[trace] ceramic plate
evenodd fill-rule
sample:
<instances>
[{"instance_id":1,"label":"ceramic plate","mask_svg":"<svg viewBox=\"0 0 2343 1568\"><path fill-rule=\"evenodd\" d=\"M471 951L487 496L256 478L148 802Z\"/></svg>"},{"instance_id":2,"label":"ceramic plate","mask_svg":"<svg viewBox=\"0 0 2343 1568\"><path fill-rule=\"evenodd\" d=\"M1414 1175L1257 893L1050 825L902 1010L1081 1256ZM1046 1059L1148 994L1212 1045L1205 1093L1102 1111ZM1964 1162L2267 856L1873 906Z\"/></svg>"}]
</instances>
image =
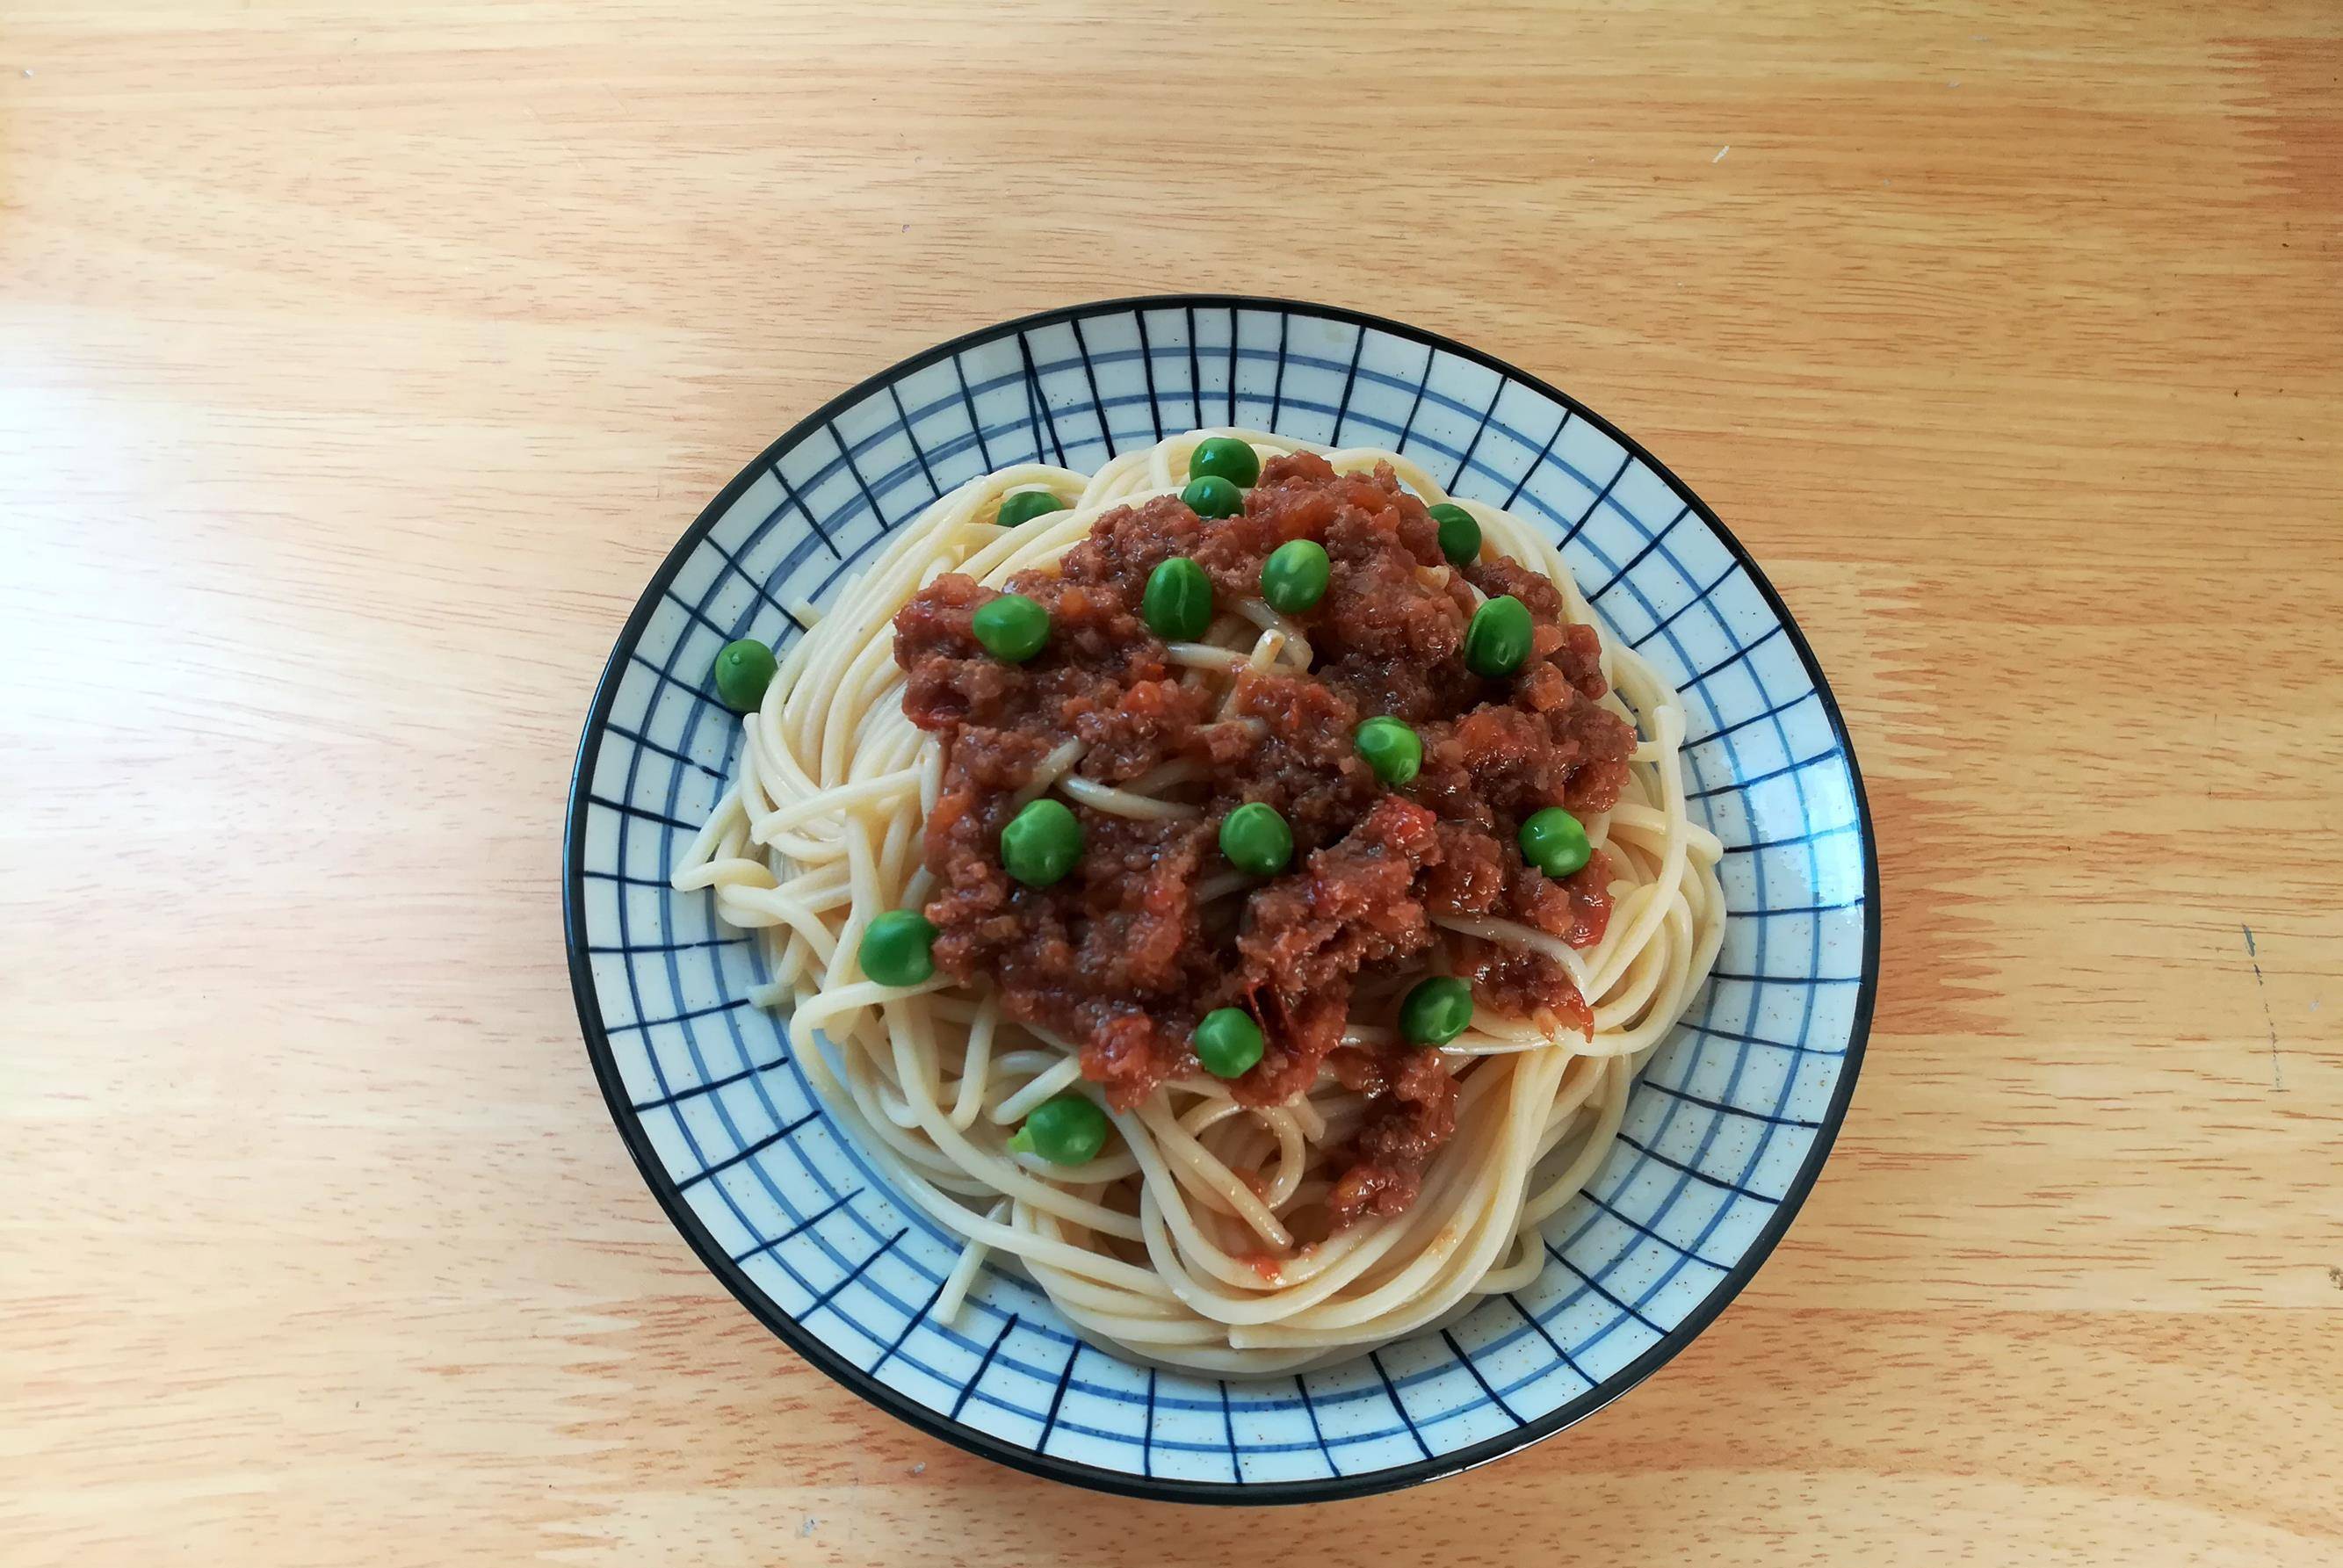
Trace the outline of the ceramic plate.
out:
<instances>
[{"instance_id":1,"label":"ceramic plate","mask_svg":"<svg viewBox=\"0 0 2343 1568\"><path fill-rule=\"evenodd\" d=\"M853 388L785 433L714 498L660 566L621 632L589 709L569 802L564 882L568 960L588 1053L627 1148L679 1230L728 1290L809 1362L885 1410L950 1442L1021 1469L1099 1488L1184 1501L1265 1503L1349 1497L1442 1476L1520 1448L1592 1413L1680 1352L1743 1287L1785 1231L1825 1158L1854 1086L1876 984L1876 859L1855 761L1823 674L1777 594L1713 512L1638 444L1546 382L1441 336L1334 307L1232 297L1176 296L1079 306L1001 325L931 348ZM953 1324L928 1315L959 1245L889 1187L810 1093L776 1019L746 1000L764 972L756 943L714 922L707 892L673 893L669 870L722 790L739 731L707 679L716 648L744 635L783 646L802 633L785 605L828 602L895 528L972 476L1029 459L1084 470L1169 434L1219 424L1404 452L1463 496L1503 506L1550 528L1611 637L1638 648L1685 695L1692 812L1723 838L1729 920L1715 977L1640 1076L1619 1141L1586 1191L1550 1221L1544 1274L1454 1324L1298 1377L1227 1381L1151 1370L1077 1340L1034 1286L990 1268Z\"/></svg>"}]
</instances>

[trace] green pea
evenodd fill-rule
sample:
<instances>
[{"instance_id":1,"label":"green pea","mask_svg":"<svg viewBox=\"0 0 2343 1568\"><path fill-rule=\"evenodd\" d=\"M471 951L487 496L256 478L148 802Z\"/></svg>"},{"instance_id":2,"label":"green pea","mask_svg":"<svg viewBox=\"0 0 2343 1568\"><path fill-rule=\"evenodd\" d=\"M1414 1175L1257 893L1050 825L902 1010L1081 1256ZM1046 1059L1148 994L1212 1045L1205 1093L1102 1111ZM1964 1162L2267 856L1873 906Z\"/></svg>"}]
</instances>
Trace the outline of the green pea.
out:
<instances>
[{"instance_id":1,"label":"green pea","mask_svg":"<svg viewBox=\"0 0 2343 1568\"><path fill-rule=\"evenodd\" d=\"M1009 1140L1009 1148L1021 1152L1036 1154L1058 1165L1080 1165L1095 1158L1103 1148L1111 1124L1102 1109L1082 1093L1069 1091L1042 1101L1028 1113L1016 1134Z\"/></svg>"},{"instance_id":2,"label":"green pea","mask_svg":"<svg viewBox=\"0 0 2343 1568\"><path fill-rule=\"evenodd\" d=\"M1325 549L1314 541L1296 538L1282 546L1268 558L1260 575L1262 596L1272 608L1284 614L1297 614L1313 608L1323 595L1329 583L1330 563Z\"/></svg>"},{"instance_id":3,"label":"green pea","mask_svg":"<svg viewBox=\"0 0 2343 1568\"><path fill-rule=\"evenodd\" d=\"M1529 612L1520 598L1508 595L1484 601L1473 615L1463 643L1465 664L1476 674L1488 678L1508 677L1520 668L1530 653L1534 627Z\"/></svg>"},{"instance_id":4,"label":"green pea","mask_svg":"<svg viewBox=\"0 0 2343 1568\"><path fill-rule=\"evenodd\" d=\"M1260 458L1249 443L1234 437L1210 437L1197 445L1190 459L1191 477L1219 477L1245 488L1257 483L1261 470Z\"/></svg>"},{"instance_id":5,"label":"green pea","mask_svg":"<svg viewBox=\"0 0 2343 1568\"><path fill-rule=\"evenodd\" d=\"M1575 816L1556 807L1539 810L1523 822L1517 838L1524 859L1550 877L1564 877L1584 868L1592 857L1592 847L1584 828Z\"/></svg>"},{"instance_id":6,"label":"green pea","mask_svg":"<svg viewBox=\"0 0 2343 1568\"><path fill-rule=\"evenodd\" d=\"M1003 528L1014 528L1057 510L1065 509L1069 504L1046 490L1030 490L1014 493L1004 498L999 509L998 521Z\"/></svg>"},{"instance_id":7,"label":"green pea","mask_svg":"<svg viewBox=\"0 0 2343 1568\"><path fill-rule=\"evenodd\" d=\"M1413 729L1398 719L1378 716L1360 725L1354 734L1355 749L1383 784L1401 787L1411 781L1420 770L1423 753L1422 742Z\"/></svg>"},{"instance_id":8,"label":"green pea","mask_svg":"<svg viewBox=\"0 0 2343 1568\"><path fill-rule=\"evenodd\" d=\"M1239 806L1223 819L1218 839L1225 858L1240 869L1259 876L1272 876L1282 870L1292 859L1293 846L1291 829L1277 809L1259 801Z\"/></svg>"},{"instance_id":9,"label":"green pea","mask_svg":"<svg viewBox=\"0 0 2343 1568\"><path fill-rule=\"evenodd\" d=\"M1181 493L1181 500L1201 518L1211 519L1226 518L1242 510L1242 494L1237 486L1228 478L1214 475L1192 479Z\"/></svg>"},{"instance_id":10,"label":"green pea","mask_svg":"<svg viewBox=\"0 0 2343 1568\"><path fill-rule=\"evenodd\" d=\"M1469 982L1453 976L1436 976L1421 981L1408 992L1401 1006L1399 1020L1402 1036L1410 1043L1425 1046L1443 1046L1456 1038L1470 1024L1474 1008Z\"/></svg>"},{"instance_id":11,"label":"green pea","mask_svg":"<svg viewBox=\"0 0 2343 1568\"><path fill-rule=\"evenodd\" d=\"M1021 663L1032 658L1047 642L1051 626L1047 609L1036 600L1020 594L1003 594L980 608L971 618L972 629L979 642L991 654L1008 662Z\"/></svg>"},{"instance_id":12,"label":"green pea","mask_svg":"<svg viewBox=\"0 0 2343 1568\"><path fill-rule=\"evenodd\" d=\"M1159 564L1151 574L1143 590L1141 613L1149 627L1166 641L1193 641L1204 635L1212 621L1213 596L1212 585L1202 568L1191 558L1175 556Z\"/></svg>"},{"instance_id":13,"label":"green pea","mask_svg":"<svg viewBox=\"0 0 2343 1568\"><path fill-rule=\"evenodd\" d=\"M1082 828L1071 810L1061 802L1045 798L1031 801L1001 830L1000 846L1002 865L1011 877L1031 888L1047 888L1066 877L1080 860L1083 850Z\"/></svg>"},{"instance_id":14,"label":"green pea","mask_svg":"<svg viewBox=\"0 0 2343 1568\"><path fill-rule=\"evenodd\" d=\"M1223 1080L1240 1077L1261 1060L1264 1050L1264 1036L1255 1021L1240 1008L1223 1007L1206 1013L1192 1034L1192 1045L1198 1059L1208 1073Z\"/></svg>"},{"instance_id":15,"label":"green pea","mask_svg":"<svg viewBox=\"0 0 2343 1568\"><path fill-rule=\"evenodd\" d=\"M719 699L735 711L745 713L758 709L778 667L772 649L763 642L744 638L727 643L718 653L713 662L713 678Z\"/></svg>"},{"instance_id":16,"label":"green pea","mask_svg":"<svg viewBox=\"0 0 2343 1568\"><path fill-rule=\"evenodd\" d=\"M1477 558L1482 542L1482 531L1479 524L1464 508L1453 503L1442 503L1429 508L1430 516L1438 524L1438 544L1443 557L1452 563L1460 566L1466 565Z\"/></svg>"},{"instance_id":17,"label":"green pea","mask_svg":"<svg viewBox=\"0 0 2343 1568\"><path fill-rule=\"evenodd\" d=\"M884 911L870 920L858 952L866 977L885 986L912 986L927 980L935 972L931 949L938 929L919 911L906 909Z\"/></svg>"}]
</instances>

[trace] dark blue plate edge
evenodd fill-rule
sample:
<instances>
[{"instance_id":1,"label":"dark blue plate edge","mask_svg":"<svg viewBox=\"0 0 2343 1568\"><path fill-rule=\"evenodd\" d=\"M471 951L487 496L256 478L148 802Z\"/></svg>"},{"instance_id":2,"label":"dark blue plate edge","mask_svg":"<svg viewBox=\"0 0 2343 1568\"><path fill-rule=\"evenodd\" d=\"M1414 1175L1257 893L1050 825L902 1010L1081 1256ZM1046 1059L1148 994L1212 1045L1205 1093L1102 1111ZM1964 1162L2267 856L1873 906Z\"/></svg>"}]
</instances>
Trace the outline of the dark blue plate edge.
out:
<instances>
[{"instance_id":1,"label":"dark blue plate edge","mask_svg":"<svg viewBox=\"0 0 2343 1568\"><path fill-rule=\"evenodd\" d=\"M961 1449L1026 1473L1120 1495L1164 1502L1243 1506L1341 1501L1393 1491L1462 1473L1528 1447L1593 1414L1634 1388L1688 1346L1744 1289L1794 1221L1836 1141L1862 1065L1875 1002L1881 932L1879 870L1871 812L1854 748L1834 691L1787 606L1749 552L1704 500L1646 448L1598 413L1535 376L1438 333L1344 307L1262 296L1172 294L1104 299L1050 309L967 332L906 358L840 393L779 437L710 502L663 559L619 633L596 687L575 763L563 839L563 917L573 995L586 1044L606 1104L633 1161L672 1222L705 1264L744 1307L804 1359L850 1391L920 1430ZM712 527L785 449L893 381L982 343L1097 314L1184 307L1294 312L1391 334L1474 362L1542 394L1608 436L1671 486L1725 544L1783 626L1817 693L1845 760L1862 831L1866 917L1861 980L1839 1080L1808 1154L1765 1228L1734 1267L1677 1327L1609 1379L1542 1418L1453 1453L1352 1476L1283 1483L1202 1483L1137 1476L1025 1450L950 1421L868 1375L770 1305L699 1220L653 1151L621 1082L596 996L584 929L584 829L590 780L627 655L639 639L665 588Z\"/></svg>"}]
</instances>

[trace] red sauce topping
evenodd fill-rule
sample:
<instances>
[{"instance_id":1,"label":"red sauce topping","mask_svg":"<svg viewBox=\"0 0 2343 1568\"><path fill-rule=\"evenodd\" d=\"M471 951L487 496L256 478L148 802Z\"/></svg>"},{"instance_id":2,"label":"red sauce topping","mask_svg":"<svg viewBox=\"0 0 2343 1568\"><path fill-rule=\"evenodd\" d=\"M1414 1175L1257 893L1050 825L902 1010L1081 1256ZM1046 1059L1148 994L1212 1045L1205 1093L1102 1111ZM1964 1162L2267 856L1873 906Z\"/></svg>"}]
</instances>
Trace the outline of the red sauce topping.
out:
<instances>
[{"instance_id":1,"label":"red sauce topping","mask_svg":"<svg viewBox=\"0 0 2343 1568\"><path fill-rule=\"evenodd\" d=\"M1050 644L1022 666L992 658L975 639L970 618L996 594L957 574L938 578L896 617L896 658L907 673L906 716L945 742L943 789L925 829L937 965L961 982L990 977L1008 1015L1077 1040L1084 1070L1120 1107L1136 1104L1166 1078L1199 1071L1188 1038L1203 1011L1242 1005L1262 1023L1263 1060L1232 1086L1242 1103L1276 1105L1311 1088L1323 1066L1373 1100L1345 1153L1331 1205L1334 1223L1401 1211L1414 1197L1426 1160L1453 1131L1455 1084L1436 1050L1338 1049L1357 975L1413 960L1432 945L1435 915L1484 915L1521 921L1581 947L1600 940L1610 910L1604 857L1557 881L1524 863L1515 839L1522 819L1548 805L1596 812L1616 803L1634 736L1604 709L1595 630L1564 621L1560 593L1544 576L1502 558L1483 558L1460 574L1485 595L1519 597L1534 624L1532 657L1513 677L1487 680L1464 667L1461 643L1475 598L1440 558L1434 523L1387 469L1339 477L1315 455L1272 458L1240 516L1207 522L1172 497L1106 512L1053 572L1026 572L1011 585L1051 611ZM1222 686L1183 676L1139 613L1147 576L1171 555L1192 556L1212 579L1219 606L1257 597L1261 564L1281 543L1301 537L1323 544L1332 568L1326 595L1295 620L1314 650L1310 674L1240 672L1232 711L1260 726L1218 721ZM1026 889L1001 869L997 837L1041 759L1069 739L1088 745L1077 771L1105 785L1123 785L1168 762L1197 763L1201 820L1141 821L1073 806L1086 834L1083 863L1052 888ZM1482 1008L1589 1028L1592 1016L1560 966L1541 956L1460 939L1455 956ZM1292 830L1296 855L1286 873L1199 907L1198 885L1228 871L1215 836L1227 811L1255 799L1277 808ZM1424 745L1422 770L1403 789L1386 789L1353 749L1356 724L1382 713L1410 722Z\"/></svg>"}]
</instances>

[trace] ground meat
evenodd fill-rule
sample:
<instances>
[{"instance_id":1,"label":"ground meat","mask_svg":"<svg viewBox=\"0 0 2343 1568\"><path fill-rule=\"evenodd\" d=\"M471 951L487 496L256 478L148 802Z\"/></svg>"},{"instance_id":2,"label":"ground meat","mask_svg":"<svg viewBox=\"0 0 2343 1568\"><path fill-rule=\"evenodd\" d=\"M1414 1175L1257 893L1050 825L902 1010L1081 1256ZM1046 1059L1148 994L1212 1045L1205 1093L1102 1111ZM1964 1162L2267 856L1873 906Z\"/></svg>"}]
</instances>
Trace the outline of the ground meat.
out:
<instances>
[{"instance_id":1,"label":"ground meat","mask_svg":"<svg viewBox=\"0 0 2343 1568\"><path fill-rule=\"evenodd\" d=\"M1431 813L1399 796L1386 794L1339 844L1310 852L1297 874L1279 878L1251 896L1237 948L1250 992L1266 990L1282 999L1301 996L1348 998L1352 980L1363 966L1400 960L1427 950L1433 939L1428 911L1413 892L1422 868L1439 854L1437 822ZM1297 1056L1266 1074L1258 1069L1237 1082L1237 1098L1255 1103L1279 1103L1314 1082L1319 1060Z\"/></svg>"},{"instance_id":2,"label":"ground meat","mask_svg":"<svg viewBox=\"0 0 2343 1568\"><path fill-rule=\"evenodd\" d=\"M1341 1046L1358 973L1416 960L1433 945L1437 917L1517 920L1580 947L1599 940L1610 910L1604 859L1557 880L1523 863L1515 840L1523 819L1547 805L1597 811L1616 803L1634 737L1599 700L1604 692L1594 629L1564 620L1564 595L1538 571L1493 556L1456 571L1439 555L1436 525L1388 469L1338 477L1322 458L1303 453L1271 460L1239 517L1207 522L1172 497L1106 512L1052 569L1023 572L1010 586L1050 609L1051 642L1021 666L986 655L970 621L995 591L948 574L914 595L894 622L907 718L944 739L944 780L924 833L938 967L961 982L989 976L1009 1015L1076 1040L1085 1071L1118 1106L1136 1105L1167 1077L1199 1071L1187 1040L1205 1010L1241 1005L1263 1026L1264 1059L1232 1086L1241 1102L1274 1105L1307 1090L1325 1069L1373 1096L1329 1199L1335 1222L1397 1211L1414 1197L1425 1162L1453 1130L1455 1085L1437 1051ZM1148 575L1169 556L1192 556L1212 578L1221 605L1256 597L1261 564L1281 543L1306 537L1324 545L1332 568L1325 597L1294 621L1313 649L1311 672L1244 670L1229 695L1175 667L1138 611ZM1086 854L1071 876L1046 890L1024 888L1000 868L997 839L1042 759L1069 739L1082 742L1081 775L1111 785L1183 760L1201 773L1198 819L1142 821L1076 807ZM1560 965L1544 957L1465 940L1456 956L1482 1006L1586 1027L1591 1016ZM1204 906L1197 890L1227 870L1217 847L1218 822L1237 805L1256 799L1276 807L1293 831L1296 856L1286 873ZM1532 611L1533 658L1512 678L1483 679L1463 663L1463 634L1481 595L1513 594ZM1415 725L1425 745L1423 770L1403 790L1386 789L1355 753L1351 736L1362 719L1388 713Z\"/></svg>"},{"instance_id":3,"label":"ground meat","mask_svg":"<svg viewBox=\"0 0 2343 1568\"><path fill-rule=\"evenodd\" d=\"M1607 855L1597 849L1581 870L1557 879L1530 869L1509 880L1504 892L1504 915L1559 938L1574 948L1588 948L1603 939L1612 908L1607 889L1612 876Z\"/></svg>"},{"instance_id":4,"label":"ground meat","mask_svg":"<svg viewBox=\"0 0 2343 1568\"><path fill-rule=\"evenodd\" d=\"M1456 972L1473 981L1476 1000L1505 1012L1535 1019L1554 1028L1573 1030L1592 1038L1593 1013L1558 961L1544 954L1523 949L1510 949L1467 938L1459 943L1454 955Z\"/></svg>"},{"instance_id":5,"label":"ground meat","mask_svg":"<svg viewBox=\"0 0 2343 1568\"><path fill-rule=\"evenodd\" d=\"M1366 1116L1349 1143L1347 1169L1335 1180L1327 1201L1332 1223L1339 1229L1369 1213L1386 1216L1400 1212L1415 1200L1427 1161L1454 1131L1456 1084L1436 1052L1393 1046L1373 1053L1352 1050L1340 1054L1353 1060L1336 1068L1349 1087L1369 1090L1372 1095Z\"/></svg>"},{"instance_id":6,"label":"ground meat","mask_svg":"<svg viewBox=\"0 0 2343 1568\"><path fill-rule=\"evenodd\" d=\"M1507 860L1503 845L1493 836L1462 822L1442 821L1437 829L1442 852L1430 865L1423 891L1424 900L1436 913L1464 916L1487 914L1504 898L1508 879Z\"/></svg>"}]
</instances>

